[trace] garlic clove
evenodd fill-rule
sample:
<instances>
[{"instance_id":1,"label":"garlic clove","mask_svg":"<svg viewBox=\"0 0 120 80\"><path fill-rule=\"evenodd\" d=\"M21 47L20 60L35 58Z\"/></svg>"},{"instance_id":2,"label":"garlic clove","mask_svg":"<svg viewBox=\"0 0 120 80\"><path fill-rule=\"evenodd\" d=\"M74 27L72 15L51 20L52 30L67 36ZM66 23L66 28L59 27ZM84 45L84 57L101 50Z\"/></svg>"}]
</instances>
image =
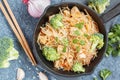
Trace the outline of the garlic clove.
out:
<instances>
[{"instance_id":1,"label":"garlic clove","mask_svg":"<svg viewBox=\"0 0 120 80\"><path fill-rule=\"evenodd\" d=\"M23 79L25 76L25 72L22 70L24 69L18 68L17 73L17 80L23 80Z\"/></svg>"},{"instance_id":2,"label":"garlic clove","mask_svg":"<svg viewBox=\"0 0 120 80\"><path fill-rule=\"evenodd\" d=\"M43 72L39 72L38 75L39 75L39 79L42 80L48 80L48 78Z\"/></svg>"}]
</instances>

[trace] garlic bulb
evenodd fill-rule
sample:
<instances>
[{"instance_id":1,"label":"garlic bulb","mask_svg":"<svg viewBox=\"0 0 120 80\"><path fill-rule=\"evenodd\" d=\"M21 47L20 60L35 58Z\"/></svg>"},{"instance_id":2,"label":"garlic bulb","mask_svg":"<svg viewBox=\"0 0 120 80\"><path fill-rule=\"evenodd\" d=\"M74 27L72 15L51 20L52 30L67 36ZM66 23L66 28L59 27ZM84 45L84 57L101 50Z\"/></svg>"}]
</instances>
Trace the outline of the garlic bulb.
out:
<instances>
[{"instance_id":1,"label":"garlic bulb","mask_svg":"<svg viewBox=\"0 0 120 80\"><path fill-rule=\"evenodd\" d=\"M45 8L49 5L50 5L50 0L23 0L23 4L24 3L28 5L28 10L29 14L35 18L40 17L42 13L43 13Z\"/></svg>"}]
</instances>

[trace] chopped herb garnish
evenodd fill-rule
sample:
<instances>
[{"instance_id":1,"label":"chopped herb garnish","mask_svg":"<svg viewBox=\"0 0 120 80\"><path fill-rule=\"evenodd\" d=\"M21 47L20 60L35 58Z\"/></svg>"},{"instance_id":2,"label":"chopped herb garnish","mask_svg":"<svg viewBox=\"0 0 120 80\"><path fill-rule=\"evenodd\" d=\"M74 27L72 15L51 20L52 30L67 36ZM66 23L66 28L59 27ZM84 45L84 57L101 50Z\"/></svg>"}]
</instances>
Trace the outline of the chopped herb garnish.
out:
<instances>
[{"instance_id":1,"label":"chopped herb garnish","mask_svg":"<svg viewBox=\"0 0 120 80\"><path fill-rule=\"evenodd\" d=\"M75 30L74 33L75 35L79 36L80 35L80 31L79 30Z\"/></svg>"},{"instance_id":2,"label":"chopped herb garnish","mask_svg":"<svg viewBox=\"0 0 120 80\"><path fill-rule=\"evenodd\" d=\"M68 47L64 46L63 51L64 52L66 52L66 48Z\"/></svg>"},{"instance_id":3,"label":"chopped herb garnish","mask_svg":"<svg viewBox=\"0 0 120 80\"><path fill-rule=\"evenodd\" d=\"M59 41L58 37L55 37L56 42L58 43Z\"/></svg>"},{"instance_id":4,"label":"chopped herb garnish","mask_svg":"<svg viewBox=\"0 0 120 80\"><path fill-rule=\"evenodd\" d=\"M85 45L85 41L84 40L80 40L80 45Z\"/></svg>"},{"instance_id":5,"label":"chopped herb garnish","mask_svg":"<svg viewBox=\"0 0 120 80\"><path fill-rule=\"evenodd\" d=\"M64 46L68 46L69 42L67 38L63 38L62 42Z\"/></svg>"},{"instance_id":6,"label":"chopped herb garnish","mask_svg":"<svg viewBox=\"0 0 120 80\"><path fill-rule=\"evenodd\" d=\"M75 27L79 28L77 29L82 29L84 25L84 23L83 22L75 24Z\"/></svg>"},{"instance_id":7,"label":"chopped herb garnish","mask_svg":"<svg viewBox=\"0 0 120 80\"><path fill-rule=\"evenodd\" d=\"M75 44L79 42L79 40L77 39L73 39L73 43Z\"/></svg>"},{"instance_id":8,"label":"chopped herb garnish","mask_svg":"<svg viewBox=\"0 0 120 80\"><path fill-rule=\"evenodd\" d=\"M81 51L80 50L80 46L77 46L76 49L77 52Z\"/></svg>"},{"instance_id":9,"label":"chopped herb garnish","mask_svg":"<svg viewBox=\"0 0 120 80\"><path fill-rule=\"evenodd\" d=\"M90 36L88 34L84 34L85 38L86 37Z\"/></svg>"}]
</instances>

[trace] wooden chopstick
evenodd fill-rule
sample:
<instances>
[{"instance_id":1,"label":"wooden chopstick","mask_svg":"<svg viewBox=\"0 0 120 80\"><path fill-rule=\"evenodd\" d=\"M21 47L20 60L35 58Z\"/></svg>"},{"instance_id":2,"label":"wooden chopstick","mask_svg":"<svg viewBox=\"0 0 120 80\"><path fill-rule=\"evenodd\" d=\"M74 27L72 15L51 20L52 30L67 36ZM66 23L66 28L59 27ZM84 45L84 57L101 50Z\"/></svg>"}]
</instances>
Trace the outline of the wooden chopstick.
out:
<instances>
[{"instance_id":1,"label":"wooden chopstick","mask_svg":"<svg viewBox=\"0 0 120 80\"><path fill-rule=\"evenodd\" d=\"M25 39L25 38L26 37L22 37L21 36L20 34L22 33L22 36L25 36L23 35L22 31L19 33L17 29L14 27L16 27L13 23L11 20L11 19L8 14L1 2L0 3L0 7L7 20L11 27L16 36L21 44L24 50L28 57L31 61L33 65L36 65L36 62L33 56L27 43L26 43L27 41ZM19 32L21 30L20 27L18 25L17 27L19 27L18 30L19 28ZM24 38L24 39L25 40L21 39ZM27 44L27 49L26 47ZM25 41L26 41L25 43L24 41ZM9 7L9 6L8 5L8 7ZM9 11L8 10L8 12L9 12ZM12 13L12 12L11 11L11 13ZM15 18L14 17L14 19L15 19ZM17 21L16 20L16 22L17 22Z\"/></svg>"},{"instance_id":2,"label":"wooden chopstick","mask_svg":"<svg viewBox=\"0 0 120 80\"><path fill-rule=\"evenodd\" d=\"M23 34L21 29L12 11L10 8L9 4L8 4L7 0L3 0L4 3L7 9L9 14L10 14L11 18L15 25L15 26L19 33L21 37L22 38L26 48L28 51L29 55L33 61L34 64L32 65L36 65L36 62L33 56L29 46L24 36L24 34Z\"/></svg>"}]
</instances>

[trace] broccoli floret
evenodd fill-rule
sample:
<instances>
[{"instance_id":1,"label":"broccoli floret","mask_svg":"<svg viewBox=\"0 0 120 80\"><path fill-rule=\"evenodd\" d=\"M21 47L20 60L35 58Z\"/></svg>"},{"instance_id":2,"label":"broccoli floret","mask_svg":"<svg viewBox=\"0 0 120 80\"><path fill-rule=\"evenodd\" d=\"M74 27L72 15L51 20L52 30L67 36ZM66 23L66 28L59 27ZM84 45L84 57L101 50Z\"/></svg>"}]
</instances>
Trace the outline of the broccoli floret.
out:
<instances>
[{"instance_id":1,"label":"broccoli floret","mask_svg":"<svg viewBox=\"0 0 120 80\"><path fill-rule=\"evenodd\" d=\"M110 0L89 0L88 5L89 7L93 9L98 13L99 13L99 14L104 12L106 9L106 7L110 5Z\"/></svg>"},{"instance_id":2,"label":"broccoli floret","mask_svg":"<svg viewBox=\"0 0 120 80\"><path fill-rule=\"evenodd\" d=\"M0 61L0 68L6 68L10 66L10 65L9 61L12 60L18 59L19 53L18 55L18 51L14 48L13 40L9 38L5 37L3 38L1 38L0 41L0 58L1 56Z\"/></svg>"},{"instance_id":3,"label":"broccoli floret","mask_svg":"<svg viewBox=\"0 0 120 80\"><path fill-rule=\"evenodd\" d=\"M56 14L55 17L57 20L62 21L62 17L63 18L61 14Z\"/></svg>"},{"instance_id":4,"label":"broccoli floret","mask_svg":"<svg viewBox=\"0 0 120 80\"><path fill-rule=\"evenodd\" d=\"M120 24L115 24L108 34L108 46L106 55L109 54L109 55L112 54L112 56L117 57L115 56L120 56ZM111 48L110 49L110 47L111 47Z\"/></svg>"},{"instance_id":5,"label":"broccoli floret","mask_svg":"<svg viewBox=\"0 0 120 80\"><path fill-rule=\"evenodd\" d=\"M96 50L97 47L98 50L102 48L104 44L104 40L103 42L104 37L103 34L99 33L96 33L92 35L90 39L90 40L92 43L90 51L92 52L92 51Z\"/></svg>"},{"instance_id":6,"label":"broccoli floret","mask_svg":"<svg viewBox=\"0 0 120 80\"><path fill-rule=\"evenodd\" d=\"M77 62L73 65L72 70L75 72L79 72L77 73L81 72L85 72L85 69L81 63Z\"/></svg>"},{"instance_id":7,"label":"broccoli floret","mask_svg":"<svg viewBox=\"0 0 120 80\"><path fill-rule=\"evenodd\" d=\"M53 28L58 29L59 27L63 27L62 18L63 18L61 14L56 14L55 16L51 18L50 23L51 24Z\"/></svg>"},{"instance_id":8,"label":"broccoli floret","mask_svg":"<svg viewBox=\"0 0 120 80\"><path fill-rule=\"evenodd\" d=\"M52 61L58 60L60 58L60 54L57 53L56 49L55 49L51 47L44 47L43 50L43 54L47 60Z\"/></svg>"}]
</instances>

